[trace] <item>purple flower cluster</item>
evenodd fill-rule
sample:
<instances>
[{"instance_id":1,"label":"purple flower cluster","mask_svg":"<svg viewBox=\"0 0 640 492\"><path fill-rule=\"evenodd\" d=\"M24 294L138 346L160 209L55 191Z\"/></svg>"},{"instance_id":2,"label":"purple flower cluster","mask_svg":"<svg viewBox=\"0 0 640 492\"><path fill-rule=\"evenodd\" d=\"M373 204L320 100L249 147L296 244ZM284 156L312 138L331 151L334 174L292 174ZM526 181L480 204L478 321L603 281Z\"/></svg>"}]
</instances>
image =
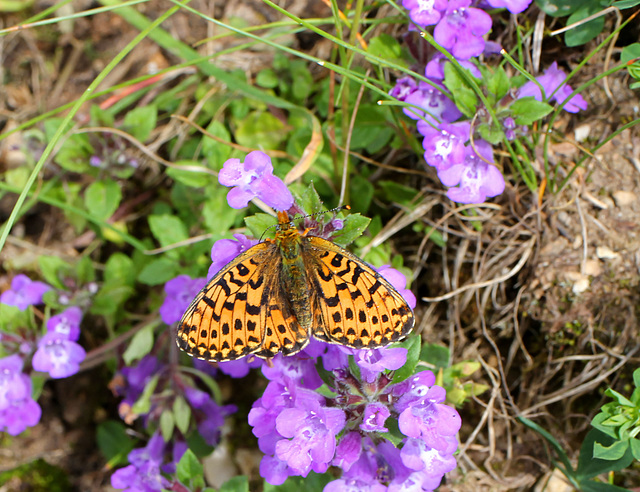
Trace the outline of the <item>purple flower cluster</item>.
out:
<instances>
[{"instance_id":1,"label":"purple flower cluster","mask_svg":"<svg viewBox=\"0 0 640 492\"><path fill-rule=\"evenodd\" d=\"M417 82L410 77L399 78L389 94L407 105L402 109L406 115L417 121L417 129L424 137L423 144L427 165L434 167L441 182L448 187L447 195L451 200L461 203L479 203L504 192L505 184L502 174L494 164L493 150L490 144L479 137L469 121L460 121L462 114L444 89L445 65L450 61L440 53L436 53L426 65L424 75L430 82L421 81ZM408 9L411 20L422 29L432 25L434 40L444 48L466 69L476 78L482 78L482 73L470 59L483 53L487 54L496 52L495 43L485 41L484 36L491 30L492 18L471 0L403 0L403 6ZM565 74L555 63L536 79L544 89L544 97L538 84L529 81L514 95L518 98L531 97L541 101L545 96L563 104L573 91L568 85L564 84ZM514 140L518 134L526 133L526 127L518 128L507 107L514 99L512 94L499 104L505 104L505 111L498 117L507 140ZM532 0L487 0L477 5L486 8L505 8L514 13L520 13L527 8ZM586 108L586 101L577 94L569 100L564 107L568 112L576 112Z\"/></svg>"},{"instance_id":2,"label":"purple flower cluster","mask_svg":"<svg viewBox=\"0 0 640 492\"><path fill-rule=\"evenodd\" d=\"M33 281L24 274L19 274L14 277L11 283L11 288L0 295L0 303L16 307L21 310L25 310L28 306L42 304L43 296L47 291L51 290L51 286L39 281Z\"/></svg>"},{"instance_id":3,"label":"purple flower cluster","mask_svg":"<svg viewBox=\"0 0 640 492\"><path fill-rule=\"evenodd\" d=\"M159 492L170 487L171 483L161 474L161 470L164 459L166 445L161 435L157 432L150 439L145 447L132 450L129 454L128 458L130 465L115 471L111 477L111 486L117 489L123 489L127 492Z\"/></svg>"},{"instance_id":4,"label":"purple flower cluster","mask_svg":"<svg viewBox=\"0 0 640 492\"><path fill-rule=\"evenodd\" d=\"M165 299L159 310L159 312L164 323L171 324L179 321L191 301L196 295L205 285L207 279L201 278L197 278L193 279L187 275L180 275L168 281L167 281L164 288L166 294Z\"/></svg>"},{"instance_id":5,"label":"purple flower cluster","mask_svg":"<svg viewBox=\"0 0 640 492\"><path fill-rule=\"evenodd\" d=\"M254 405L249 415L249 422L265 455L260 467L261 474L270 484L282 484L288 476L305 476L312 470L321 474L331 465L343 468L342 478L327 485L324 491L361 490L412 490L410 486L421 485L418 490L435 490L444 474L457 466L453 454L457 448L456 434L462 424L456 410L443 404L446 391L434 384L435 378L431 372L425 371L401 383L391 384L387 371L400 368L406 360L406 348L366 350L352 350L316 342L299 354L288 358L276 357L270 370L263 366L263 371L270 381L262 397ZM324 397L314 391L321 383L315 369L315 355L319 352L325 369L332 368L334 397ZM389 432L384 422L391 417L399 421L404 438L398 447L383 439L379 433ZM348 355L352 355L362 375L359 379L349 371Z\"/></svg>"},{"instance_id":6,"label":"purple flower cluster","mask_svg":"<svg viewBox=\"0 0 640 492\"><path fill-rule=\"evenodd\" d=\"M31 398L32 390L31 380L26 374L22 373L23 361L19 355L15 354L0 359L0 431L5 431L12 435L18 435L27 428L35 425L39 422L41 415L41 409L37 402Z\"/></svg>"}]
</instances>

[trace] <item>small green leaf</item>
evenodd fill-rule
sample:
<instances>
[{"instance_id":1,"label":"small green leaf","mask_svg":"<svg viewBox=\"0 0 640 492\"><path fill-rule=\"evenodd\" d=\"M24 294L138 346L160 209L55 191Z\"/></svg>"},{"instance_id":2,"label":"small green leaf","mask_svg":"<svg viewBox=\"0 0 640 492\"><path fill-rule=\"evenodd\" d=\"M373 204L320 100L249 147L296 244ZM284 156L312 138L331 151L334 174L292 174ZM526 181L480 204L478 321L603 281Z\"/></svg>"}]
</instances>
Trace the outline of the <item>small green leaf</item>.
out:
<instances>
[{"instance_id":1,"label":"small green leaf","mask_svg":"<svg viewBox=\"0 0 640 492\"><path fill-rule=\"evenodd\" d=\"M159 285L165 283L178 275L180 266L173 260L167 257L163 257L152 260L143 267L138 276L137 280L142 283L148 285Z\"/></svg>"},{"instance_id":2,"label":"small green leaf","mask_svg":"<svg viewBox=\"0 0 640 492\"><path fill-rule=\"evenodd\" d=\"M153 329L153 325L148 325L135 334L123 355L123 359L126 365L130 365L134 361L140 359L149 353L153 347L154 340Z\"/></svg>"},{"instance_id":3,"label":"small green leaf","mask_svg":"<svg viewBox=\"0 0 640 492\"><path fill-rule=\"evenodd\" d=\"M248 477L244 476L237 476L230 479L226 482L220 487L219 492L249 492L249 486Z\"/></svg>"},{"instance_id":4,"label":"small green leaf","mask_svg":"<svg viewBox=\"0 0 640 492\"><path fill-rule=\"evenodd\" d=\"M87 256L83 256L76 264L75 269L77 278L80 283L84 284L95 281L95 269L92 262L91 258Z\"/></svg>"},{"instance_id":5,"label":"small green leaf","mask_svg":"<svg viewBox=\"0 0 640 492\"><path fill-rule=\"evenodd\" d=\"M604 28L605 20L605 16L601 16L571 29L565 33L565 44L569 47L579 46L585 44L593 39L601 33ZM567 20L567 25L571 25L577 23L590 16L600 11L601 7L598 3L592 4L584 6L574 12Z\"/></svg>"},{"instance_id":6,"label":"small green leaf","mask_svg":"<svg viewBox=\"0 0 640 492\"><path fill-rule=\"evenodd\" d=\"M416 367L420 359L420 354L421 338L417 335L412 335L402 342L393 346L397 346L407 348L407 359L405 364L400 369L396 370L393 376L393 384L403 381L412 376L415 372Z\"/></svg>"},{"instance_id":7,"label":"small green leaf","mask_svg":"<svg viewBox=\"0 0 640 492\"><path fill-rule=\"evenodd\" d=\"M191 415L191 409L184 398L178 395L174 401L173 408L173 412L175 419L176 425L182 434L186 435L189 428L190 421Z\"/></svg>"},{"instance_id":8,"label":"small green leaf","mask_svg":"<svg viewBox=\"0 0 640 492\"><path fill-rule=\"evenodd\" d=\"M407 66L407 62L402 53L402 47L396 38L388 34L384 33L371 39L370 39L367 51L371 54L389 61L395 64L405 67Z\"/></svg>"},{"instance_id":9,"label":"small green leaf","mask_svg":"<svg viewBox=\"0 0 640 492\"><path fill-rule=\"evenodd\" d=\"M143 144L148 138L151 132L156 127L157 114L157 110L155 106L144 106L142 107L137 107L128 112L125 116L123 124L126 131Z\"/></svg>"},{"instance_id":10,"label":"small green leaf","mask_svg":"<svg viewBox=\"0 0 640 492\"><path fill-rule=\"evenodd\" d=\"M414 199L418 192L415 188L409 187L394 181L381 180L377 182L377 184L383 192L385 197L388 201L400 204L407 205Z\"/></svg>"},{"instance_id":11,"label":"small green leaf","mask_svg":"<svg viewBox=\"0 0 640 492\"><path fill-rule=\"evenodd\" d=\"M174 431L175 426L175 422L173 413L170 410L166 409L160 414L160 428L163 439L166 443L170 441Z\"/></svg>"},{"instance_id":12,"label":"small green leaf","mask_svg":"<svg viewBox=\"0 0 640 492\"><path fill-rule=\"evenodd\" d=\"M168 247L188 239L188 235L186 227L182 221L176 216L167 214L161 215L152 215L148 217L148 221L152 234L158 241L162 247ZM175 258L179 256L177 249L170 249L165 253L169 256Z\"/></svg>"},{"instance_id":13,"label":"small green leaf","mask_svg":"<svg viewBox=\"0 0 640 492\"><path fill-rule=\"evenodd\" d=\"M238 144L254 148L274 149L279 147L282 142L287 138L287 132L282 121L269 112L255 111L242 120L237 122L238 124L235 135Z\"/></svg>"},{"instance_id":14,"label":"small green leaf","mask_svg":"<svg viewBox=\"0 0 640 492\"><path fill-rule=\"evenodd\" d=\"M640 0L621 0L613 2L612 6L622 10L625 9L632 8L638 5L640 5Z\"/></svg>"},{"instance_id":15,"label":"small green leaf","mask_svg":"<svg viewBox=\"0 0 640 492\"><path fill-rule=\"evenodd\" d=\"M221 170L225 161L230 157L232 149L229 143L231 139L230 133L225 125L219 121L213 120L206 128L207 133L219 139L214 139L206 135L202 137L202 153L206 158L210 168L217 171ZM209 176L209 180L213 179Z\"/></svg>"},{"instance_id":16,"label":"small green leaf","mask_svg":"<svg viewBox=\"0 0 640 492\"><path fill-rule=\"evenodd\" d=\"M143 391L141 395L138 399L132 406L131 410L134 414L139 415L146 414L149 412L151 405L151 397L155 391L159 380L159 375L155 374L146 384Z\"/></svg>"},{"instance_id":17,"label":"small green leaf","mask_svg":"<svg viewBox=\"0 0 640 492\"><path fill-rule=\"evenodd\" d=\"M133 262L130 257L122 253L115 253L110 256L105 265L104 274L103 273L104 282L108 284L133 285L135 280L135 270Z\"/></svg>"},{"instance_id":18,"label":"small green leaf","mask_svg":"<svg viewBox=\"0 0 640 492\"><path fill-rule=\"evenodd\" d=\"M72 270L71 266L61 258L57 256L38 256L38 263L43 276L47 283L57 288L61 289L65 288L61 280L64 277L69 276Z\"/></svg>"},{"instance_id":19,"label":"small green leaf","mask_svg":"<svg viewBox=\"0 0 640 492\"><path fill-rule=\"evenodd\" d=\"M544 102L537 101L534 97L525 97L516 100L511 104L510 108L516 123L520 125L530 125L534 122L543 118L553 110L552 106Z\"/></svg>"},{"instance_id":20,"label":"small green leaf","mask_svg":"<svg viewBox=\"0 0 640 492\"><path fill-rule=\"evenodd\" d=\"M6 183L10 185L20 189L24 188L29 177L30 173L29 168L22 166L16 168L7 170L4 174L4 179Z\"/></svg>"},{"instance_id":21,"label":"small green leaf","mask_svg":"<svg viewBox=\"0 0 640 492\"><path fill-rule=\"evenodd\" d=\"M188 485L192 480L203 477L203 468L195 454L188 448L178 463L176 472L178 480L183 484Z\"/></svg>"},{"instance_id":22,"label":"small green leaf","mask_svg":"<svg viewBox=\"0 0 640 492\"><path fill-rule=\"evenodd\" d=\"M261 87L269 89L272 89L278 86L279 78L274 70L270 68L266 68L258 72L256 76L256 84Z\"/></svg>"},{"instance_id":23,"label":"small green leaf","mask_svg":"<svg viewBox=\"0 0 640 492\"><path fill-rule=\"evenodd\" d=\"M127 427L118 421L110 420L98 424L96 438L98 446L106 459L109 467L115 467L115 466L128 463L127 455L134 448L134 444L132 440L127 434Z\"/></svg>"},{"instance_id":24,"label":"small green leaf","mask_svg":"<svg viewBox=\"0 0 640 492\"><path fill-rule=\"evenodd\" d=\"M370 181L359 174L354 174L351 179L351 185L350 189L351 193L351 207L355 212L366 213L368 210L374 195L374 186Z\"/></svg>"},{"instance_id":25,"label":"small green leaf","mask_svg":"<svg viewBox=\"0 0 640 492\"><path fill-rule=\"evenodd\" d=\"M504 69L499 65L487 81L487 88L494 97L494 102L496 102L503 98L507 93L510 86L508 77Z\"/></svg>"},{"instance_id":26,"label":"small green leaf","mask_svg":"<svg viewBox=\"0 0 640 492\"><path fill-rule=\"evenodd\" d=\"M98 220L105 221L110 218L117 209L122 198L122 192L117 182L110 180L104 181L96 181L90 185L85 191L84 198L85 205L88 211Z\"/></svg>"},{"instance_id":27,"label":"small green leaf","mask_svg":"<svg viewBox=\"0 0 640 492\"><path fill-rule=\"evenodd\" d=\"M259 213L252 216L245 217L244 221L255 238L262 238L263 235L267 237L273 237L275 229L273 226L277 223L277 219L271 215Z\"/></svg>"},{"instance_id":28,"label":"small green leaf","mask_svg":"<svg viewBox=\"0 0 640 492\"><path fill-rule=\"evenodd\" d=\"M303 210L304 210L306 214L312 214L320 212L322 209L322 202L312 182L304 191L300 197L298 203Z\"/></svg>"},{"instance_id":29,"label":"small green leaf","mask_svg":"<svg viewBox=\"0 0 640 492\"><path fill-rule=\"evenodd\" d=\"M362 235L362 234L367 228L372 219L363 216L358 213L354 213L347 216L344 220L344 227L333 235L332 241L337 244L344 247L346 246Z\"/></svg>"},{"instance_id":30,"label":"small green leaf","mask_svg":"<svg viewBox=\"0 0 640 492\"><path fill-rule=\"evenodd\" d=\"M535 0L539 8L548 15L552 17L559 17L568 16L580 7L584 2L584 0Z\"/></svg>"}]
</instances>

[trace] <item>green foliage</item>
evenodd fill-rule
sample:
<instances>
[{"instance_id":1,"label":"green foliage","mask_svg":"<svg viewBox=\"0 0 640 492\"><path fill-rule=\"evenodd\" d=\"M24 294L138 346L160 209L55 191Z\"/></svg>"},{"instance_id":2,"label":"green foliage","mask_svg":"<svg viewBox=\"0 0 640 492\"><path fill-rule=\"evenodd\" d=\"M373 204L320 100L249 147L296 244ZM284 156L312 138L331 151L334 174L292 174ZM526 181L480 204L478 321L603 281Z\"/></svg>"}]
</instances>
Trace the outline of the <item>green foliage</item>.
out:
<instances>
[{"instance_id":1,"label":"green foliage","mask_svg":"<svg viewBox=\"0 0 640 492\"><path fill-rule=\"evenodd\" d=\"M98 425L96 437L98 446L100 450L105 457L109 466L114 467L120 465L128 464L127 456L130 451L134 448L134 444L131 438L127 434L127 427L120 421L109 420L102 422Z\"/></svg>"},{"instance_id":2,"label":"green foliage","mask_svg":"<svg viewBox=\"0 0 640 492\"><path fill-rule=\"evenodd\" d=\"M31 492L66 492L72 489L68 475L60 468L50 464L41 458L36 460L22 465L12 470L0 472L0 484L18 483L21 490L27 490Z\"/></svg>"},{"instance_id":3,"label":"green foliage","mask_svg":"<svg viewBox=\"0 0 640 492\"><path fill-rule=\"evenodd\" d=\"M263 492L298 492L302 491L309 492L321 492L327 484L335 478L326 473L322 474L311 472L305 477L290 477L281 485L277 486L264 482L263 487Z\"/></svg>"},{"instance_id":4,"label":"green foliage","mask_svg":"<svg viewBox=\"0 0 640 492\"><path fill-rule=\"evenodd\" d=\"M204 487L203 468L200 462L191 449L187 449L177 465L177 478L182 484L191 488L191 489Z\"/></svg>"}]
</instances>

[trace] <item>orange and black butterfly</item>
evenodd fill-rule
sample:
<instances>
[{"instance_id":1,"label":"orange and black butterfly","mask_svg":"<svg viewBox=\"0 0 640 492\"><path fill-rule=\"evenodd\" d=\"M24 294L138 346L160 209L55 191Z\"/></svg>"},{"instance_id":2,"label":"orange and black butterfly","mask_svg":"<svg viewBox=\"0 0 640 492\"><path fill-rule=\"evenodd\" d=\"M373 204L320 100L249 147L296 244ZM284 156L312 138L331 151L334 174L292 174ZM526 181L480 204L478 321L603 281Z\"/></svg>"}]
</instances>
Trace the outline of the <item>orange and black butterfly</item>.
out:
<instances>
[{"instance_id":1,"label":"orange and black butterfly","mask_svg":"<svg viewBox=\"0 0 640 492\"><path fill-rule=\"evenodd\" d=\"M213 361L234 360L251 354L268 359L280 353L287 355L296 354L306 346L312 336L319 340L355 348L372 348L381 347L404 338L411 330L415 321L413 313L405 300L387 280L355 255L323 238L301 233L291 222L286 212L279 212L275 239L259 243L236 257L213 277L191 303L180 321L177 334L177 343L180 348L196 358Z\"/></svg>"}]
</instances>

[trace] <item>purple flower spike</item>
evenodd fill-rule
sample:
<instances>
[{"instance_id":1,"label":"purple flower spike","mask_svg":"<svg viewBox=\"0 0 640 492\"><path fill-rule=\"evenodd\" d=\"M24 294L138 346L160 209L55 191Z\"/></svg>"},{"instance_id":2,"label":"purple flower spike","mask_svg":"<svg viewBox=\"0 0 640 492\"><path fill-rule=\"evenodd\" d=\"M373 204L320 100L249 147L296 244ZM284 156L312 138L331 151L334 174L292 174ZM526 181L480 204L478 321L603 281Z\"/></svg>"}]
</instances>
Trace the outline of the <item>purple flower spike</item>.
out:
<instances>
[{"instance_id":1,"label":"purple flower spike","mask_svg":"<svg viewBox=\"0 0 640 492\"><path fill-rule=\"evenodd\" d=\"M257 197L273 208L280 211L289 209L293 204L293 197L283 181L273 175L273 166L268 155L260 151L253 151L246 156L243 164L238 158L227 160L219 174L219 183L225 186L233 187L227 195L227 199L230 206L237 209L246 207L251 199Z\"/></svg>"},{"instance_id":2,"label":"purple flower spike","mask_svg":"<svg viewBox=\"0 0 640 492\"><path fill-rule=\"evenodd\" d=\"M79 369L79 364L84 360L86 353L84 349L78 344L54 332L48 332L38 343L38 348L33 357L32 364L35 371L48 372L52 378L64 378L77 373Z\"/></svg>"},{"instance_id":3,"label":"purple flower spike","mask_svg":"<svg viewBox=\"0 0 640 492\"><path fill-rule=\"evenodd\" d=\"M544 89L547 99L555 92L552 98L560 104L564 102L571 94L574 90L568 85L563 83L566 77L565 72L557 67L557 62L555 62L540 76L536 77L536 79ZM530 80L521 87L518 94L518 98L533 96L537 101L542 101L542 95L539 87ZM587 107L587 103L581 95L577 94L569 100L569 101L563 108L570 113L576 113L580 110L585 110Z\"/></svg>"},{"instance_id":4,"label":"purple flower spike","mask_svg":"<svg viewBox=\"0 0 640 492\"><path fill-rule=\"evenodd\" d=\"M440 20L442 13L447 7L447 0L403 0L402 6L409 10L409 15L412 21L419 26L424 27L435 24Z\"/></svg>"},{"instance_id":5,"label":"purple flower spike","mask_svg":"<svg viewBox=\"0 0 640 492\"><path fill-rule=\"evenodd\" d=\"M15 354L0 359L0 431L5 431L14 436L19 434L27 428L35 425L39 422L41 415L41 408L31 397L32 386L30 378L22 373L23 362L19 355Z\"/></svg>"},{"instance_id":6,"label":"purple flower spike","mask_svg":"<svg viewBox=\"0 0 640 492\"><path fill-rule=\"evenodd\" d=\"M47 321L47 329L49 333L54 333L61 337L71 341L77 341L80 334L80 324L83 315L82 311L79 307L73 306L57 315L53 316Z\"/></svg>"},{"instance_id":7,"label":"purple flower spike","mask_svg":"<svg viewBox=\"0 0 640 492\"><path fill-rule=\"evenodd\" d=\"M434 38L439 44L450 52L456 59L463 60L482 54L485 44L483 37L491 28L492 20L486 12L470 6L473 0L450 0L443 18L436 26L434 30Z\"/></svg>"},{"instance_id":8,"label":"purple flower spike","mask_svg":"<svg viewBox=\"0 0 640 492\"><path fill-rule=\"evenodd\" d=\"M471 131L470 126L470 122L464 122L449 124L444 123L440 124L438 128L429 127L423 128L424 134L423 146L425 150L424 156L427 163L437 169L438 171L446 169L453 165L462 163L464 161L466 150L465 144L469 139Z\"/></svg>"},{"instance_id":9,"label":"purple flower spike","mask_svg":"<svg viewBox=\"0 0 640 492\"><path fill-rule=\"evenodd\" d=\"M191 301L200 290L204 287L207 279L201 278L192 279L187 275L180 275L168 281L165 285L165 290L166 296L162 306L158 309L162 319L167 325L179 321Z\"/></svg>"},{"instance_id":10,"label":"purple flower spike","mask_svg":"<svg viewBox=\"0 0 640 492\"><path fill-rule=\"evenodd\" d=\"M24 274L19 274L14 277L11 283L11 288L0 295L0 303L17 307L21 310L25 310L28 306L33 305L42 304L43 294L52 289L52 287L42 282L32 280Z\"/></svg>"},{"instance_id":11,"label":"purple flower spike","mask_svg":"<svg viewBox=\"0 0 640 492\"><path fill-rule=\"evenodd\" d=\"M228 263L241 253L258 243L258 240L251 240L242 234L234 234L233 236L236 240L228 239L222 239L215 242L212 248L211 253L212 264L209 269L207 278L210 279L222 269Z\"/></svg>"},{"instance_id":12,"label":"purple flower spike","mask_svg":"<svg viewBox=\"0 0 640 492\"><path fill-rule=\"evenodd\" d=\"M380 403L371 403L366 406L363 418L363 422L359 425L360 429L366 432L388 432L388 429L384 425L385 421L390 415L390 410L384 405Z\"/></svg>"},{"instance_id":13,"label":"purple flower spike","mask_svg":"<svg viewBox=\"0 0 640 492\"><path fill-rule=\"evenodd\" d=\"M531 4L532 0L486 0L489 5L495 8L506 8L510 12L515 14L523 12L527 7Z\"/></svg>"},{"instance_id":14,"label":"purple flower spike","mask_svg":"<svg viewBox=\"0 0 640 492\"><path fill-rule=\"evenodd\" d=\"M447 195L451 200L460 203L482 203L489 197L497 196L503 192L505 187L504 178L499 169L486 161L493 162L493 151L491 146L488 142L481 140L475 140L475 146L482 158L477 155L471 146L467 147L467 154L464 163L454 165L447 169L438 171L438 177L445 186L459 186L448 190Z\"/></svg>"}]
</instances>

